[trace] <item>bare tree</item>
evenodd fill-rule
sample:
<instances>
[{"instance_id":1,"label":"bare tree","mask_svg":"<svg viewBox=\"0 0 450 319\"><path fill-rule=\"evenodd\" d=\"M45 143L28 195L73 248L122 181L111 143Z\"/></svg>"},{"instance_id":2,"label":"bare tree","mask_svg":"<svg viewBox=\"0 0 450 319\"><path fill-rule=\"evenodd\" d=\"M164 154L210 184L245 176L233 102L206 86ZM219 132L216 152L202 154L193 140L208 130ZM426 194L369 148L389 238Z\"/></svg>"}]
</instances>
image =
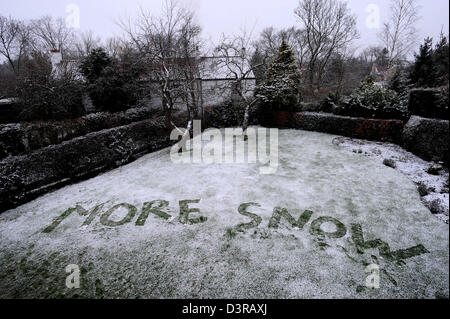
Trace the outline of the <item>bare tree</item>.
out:
<instances>
[{"instance_id":1,"label":"bare tree","mask_svg":"<svg viewBox=\"0 0 450 319\"><path fill-rule=\"evenodd\" d=\"M323 76L331 56L335 53L346 48L353 40L359 37L356 27L356 17L350 13L346 2L334 0L302 0L294 12L304 26L305 38L308 49L309 57L308 73L311 90L315 83L320 90Z\"/></svg>"},{"instance_id":2,"label":"bare tree","mask_svg":"<svg viewBox=\"0 0 450 319\"><path fill-rule=\"evenodd\" d=\"M105 40L105 49L109 56L115 59L118 59L121 53L124 49L128 49L128 43L122 39L118 37L111 37Z\"/></svg>"},{"instance_id":3,"label":"bare tree","mask_svg":"<svg viewBox=\"0 0 450 319\"><path fill-rule=\"evenodd\" d=\"M299 64L302 64L307 54L307 48L305 38L305 33L303 30L297 29L294 27L278 30L272 27L267 28L263 29L258 40L255 44L260 52L270 60L278 54L278 50L283 40L291 47L294 53Z\"/></svg>"},{"instance_id":4,"label":"bare tree","mask_svg":"<svg viewBox=\"0 0 450 319\"><path fill-rule=\"evenodd\" d=\"M61 18L54 19L50 16L46 16L31 22L31 27L32 33L35 38L34 49L41 52L45 52L51 50L59 50L64 54L73 49L73 46L75 38L74 33L66 25L65 21Z\"/></svg>"},{"instance_id":5,"label":"bare tree","mask_svg":"<svg viewBox=\"0 0 450 319\"><path fill-rule=\"evenodd\" d=\"M184 81L182 81L184 95L182 96L183 100L187 107L190 118L199 118L199 113L201 94L201 88L198 86L200 69L202 65L200 61L200 49L203 45L201 38L200 39L201 30L200 26L195 23L193 14L191 14L186 16L179 33L178 42L179 55L184 63L181 68Z\"/></svg>"},{"instance_id":6,"label":"bare tree","mask_svg":"<svg viewBox=\"0 0 450 319\"><path fill-rule=\"evenodd\" d=\"M92 31L86 31L88 32L81 33L75 44L76 52L77 50L77 55L80 57L84 57L89 54L92 50L100 46L101 44L101 38L97 36L94 35Z\"/></svg>"},{"instance_id":7,"label":"bare tree","mask_svg":"<svg viewBox=\"0 0 450 319\"><path fill-rule=\"evenodd\" d=\"M385 22L381 31L378 35L385 48L387 48L389 55L389 66L398 61L406 58L416 43L416 38L417 30L414 25L419 18L418 12L419 8L415 0L391 0L391 15L389 21Z\"/></svg>"},{"instance_id":8,"label":"bare tree","mask_svg":"<svg viewBox=\"0 0 450 319\"><path fill-rule=\"evenodd\" d=\"M372 63L376 62L376 61L381 54L383 48L379 46L370 46L366 48L360 53L360 58L364 60L367 63Z\"/></svg>"},{"instance_id":9,"label":"bare tree","mask_svg":"<svg viewBox=\"0 0 450 319\"><path fill-rule=\"evenodd\" d=\"M354 82L352 77L355 73L359 73L359 65L355 63L354 54L355 49L350 47L349 47L344 50L334 53L330 60L330 63L327 69L325 76L326 80L328 80L327 87L331 87L337 95L342 95L346 91L348 87L352 87L351 83ZM359 83L360 78L355 82Z\"/></svg>"},{"instance_id":10,"label":"bare tree","mask_svg":"<svg viewBox=\"0 0 450 319\"><path fill-rule=\"evenodd\" d=\"M163 5L163 11L161 16L154 16L141 7L138 18L133 23L129 20L126 22L120 20L119 25L124 31L128 37L129 41L140 55L140 59L144 61L147 65L149 70L149 80L158 87L157 93L161 96L163 110L166 116L167 125L173 127L175 126L172 121L172 111L176 103L180 102L186 95L186 81L190 81L193 79L187 79L185 73L186 67L191 68L187 58L195 46L191 42L195 34L199 32L199 27L194 24L193 19L193 12L182 7L174 0L166 0Z\"/></svg>"},{"instance_id":11,"label":"bare tree","mask_svg":"<svg viewBox=\"0 0 450 319\"><path fill-rule=\"evenodd\" d=\"M219 58L219 67L225 67L228 73L233 80L231 89L240 97L245 104L245 109L242 127L243 127L244 138L246 138L246 132L249 122L249 110L259 99L253 97L253 93L254 87L248 79L253 75L255 69L264 64L265 61L259 64L252 63L252 58L255 53L256 47L251 44L252 38L251 32L244 31L243 29L242 34L227 38L224 36L220 43L215 50L215 51Z\"/></svg>"},{"instance_id":12,"label":"bare tree","mask_svg":"<svg viewBox=\"0 0 450 319\"><path fill-rule=\"evenodd\" d=\"M30 39L30 35L29 28L23 23L17 20L0 16L0 54L4 56L8 62L11 68L15 75L18 75L20 71L23 58L26 55L27 47L29 44Z\"/></svg>"}]
</instances>

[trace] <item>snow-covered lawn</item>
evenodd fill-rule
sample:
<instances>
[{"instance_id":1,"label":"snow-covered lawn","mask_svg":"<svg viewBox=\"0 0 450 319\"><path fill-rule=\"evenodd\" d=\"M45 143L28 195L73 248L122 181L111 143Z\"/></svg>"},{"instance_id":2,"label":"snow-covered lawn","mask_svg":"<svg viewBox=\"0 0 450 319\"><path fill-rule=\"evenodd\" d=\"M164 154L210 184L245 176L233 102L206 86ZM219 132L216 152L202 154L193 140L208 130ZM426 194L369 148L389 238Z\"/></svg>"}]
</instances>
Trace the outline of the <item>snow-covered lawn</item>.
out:
<instances>
[{"instance_id":1,"label":"snow-covered lawn","mask_svg":"<svg viewBox=\"0 0 450 319\"><path fill-rule=\"evenodd\" d=\"M415 184L403 174L375 160L333 144L336 136L295 130L279 130L279 167L274 175L260 175L258 164L172 164L168 149L147 155L132 163L91 179L50 193L0 216L0 297L67 297L222 298L437 298L449 296L449 226L436 218L423 205ZM70 264L78 265L81 271L81 288L73 289L66 288L66 267ZM380 289L366 288L367 268L371 263L380 268ZM284 207L293 219L282 217L277 223L277 213L285 213ZM189 209L200 209L186 215Z\"/></svg>"},{"instance_id":2,"label":"snow-covered lawn","mask_svg":"<svg viewBox=\"0 0 450 319\"><path fill-rule=\"evenodd\" d=\"M415 183L418 187L422 187L424 193L422 195L422 201L428 208L432 208L432 213L439 219L449 224L449 170L440 164L425 161L395 144L369 141L344 137L339 137L334 139L334 143L341 146L350 151L367 156L381 163L387 160L394 164L395 169L402 173Z\"/></svg>"}]
</instances>

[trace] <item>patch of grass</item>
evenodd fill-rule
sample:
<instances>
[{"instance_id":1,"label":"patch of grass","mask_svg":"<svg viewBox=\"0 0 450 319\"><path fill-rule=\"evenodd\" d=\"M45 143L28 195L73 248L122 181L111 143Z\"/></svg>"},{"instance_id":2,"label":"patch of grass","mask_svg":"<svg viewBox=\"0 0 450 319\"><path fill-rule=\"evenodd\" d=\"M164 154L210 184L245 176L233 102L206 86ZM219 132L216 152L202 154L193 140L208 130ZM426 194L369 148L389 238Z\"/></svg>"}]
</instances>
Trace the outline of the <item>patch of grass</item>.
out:
<instances>
[{"instance_id":1,"label":"patch of grass","mask_svg":"<svg viewBox=\"0 0 450 319\"><path fill-rule=\"evenodd\" d=\"M103 298L104 296L104 292L103 290L101 281L98 279L96 279L95 284L95 295L99 298Z\"/></svg>"},{"instance_id":2,"label":"patch of grass","mask_svg":"<svg viewBox=\"0 0 450 319\"><path fill-rule=\"evenodd\" d=\"M231 228L227 228L226 231L226 235L227 239L231 239L235 238L236 234L236 232L233 228L229 227Z\"/></svg>"}]
</instances>

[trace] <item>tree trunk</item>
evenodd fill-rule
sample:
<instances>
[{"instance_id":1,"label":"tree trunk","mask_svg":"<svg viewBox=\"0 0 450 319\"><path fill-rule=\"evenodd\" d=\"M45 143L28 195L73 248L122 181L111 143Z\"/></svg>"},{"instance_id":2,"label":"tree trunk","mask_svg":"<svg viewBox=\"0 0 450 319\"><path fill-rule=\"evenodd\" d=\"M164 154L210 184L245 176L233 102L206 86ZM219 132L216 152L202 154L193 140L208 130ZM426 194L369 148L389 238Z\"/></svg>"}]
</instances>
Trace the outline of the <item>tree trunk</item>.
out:
<instances>
[{"instance_id":1,"label":"tree trunk","mask_svg":"<svg viewBox=\"0 0 450 319\"><path fill-rule=\"evenodd\" d=\"M169 129L173 128L172 122L172 118L170 102L169 101L165 94L165 92L163 92L162 102L163 106L163 110L165 117L166 127Z\"/></svg>"},{"instance_id":2,"label":"tree trunk","mask_svg":"<svg viewBox=\"0 0 450 319\"><path fill-rule=\"evenodd\" d=\"M243 123L242 125L244 141L248 139L247 132L246 132L248 127L249 121L249 110L251 106L250 104L246 103L246 105L244 115Z\"/></svg>"}]
</instances>

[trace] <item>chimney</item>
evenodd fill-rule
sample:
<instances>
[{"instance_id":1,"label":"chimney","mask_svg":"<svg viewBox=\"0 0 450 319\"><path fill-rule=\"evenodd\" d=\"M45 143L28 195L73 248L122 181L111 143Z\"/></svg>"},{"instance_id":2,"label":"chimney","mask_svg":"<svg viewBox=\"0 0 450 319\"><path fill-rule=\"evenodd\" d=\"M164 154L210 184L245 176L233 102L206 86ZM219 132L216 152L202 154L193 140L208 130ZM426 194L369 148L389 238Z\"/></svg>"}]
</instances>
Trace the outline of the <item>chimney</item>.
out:
<instances>
[{"instance_id":1,"label":"chimney","mask_svg":"<svg viewBox=\"0 0 450 319\"><path fill-rule=\"evenodd\" d=\"M59 65L62 61L62 55L60 51L58 50L50 50L50 57L52 65L52 74L56 75L58 72Z\"/></svg>"}]
</instances>

